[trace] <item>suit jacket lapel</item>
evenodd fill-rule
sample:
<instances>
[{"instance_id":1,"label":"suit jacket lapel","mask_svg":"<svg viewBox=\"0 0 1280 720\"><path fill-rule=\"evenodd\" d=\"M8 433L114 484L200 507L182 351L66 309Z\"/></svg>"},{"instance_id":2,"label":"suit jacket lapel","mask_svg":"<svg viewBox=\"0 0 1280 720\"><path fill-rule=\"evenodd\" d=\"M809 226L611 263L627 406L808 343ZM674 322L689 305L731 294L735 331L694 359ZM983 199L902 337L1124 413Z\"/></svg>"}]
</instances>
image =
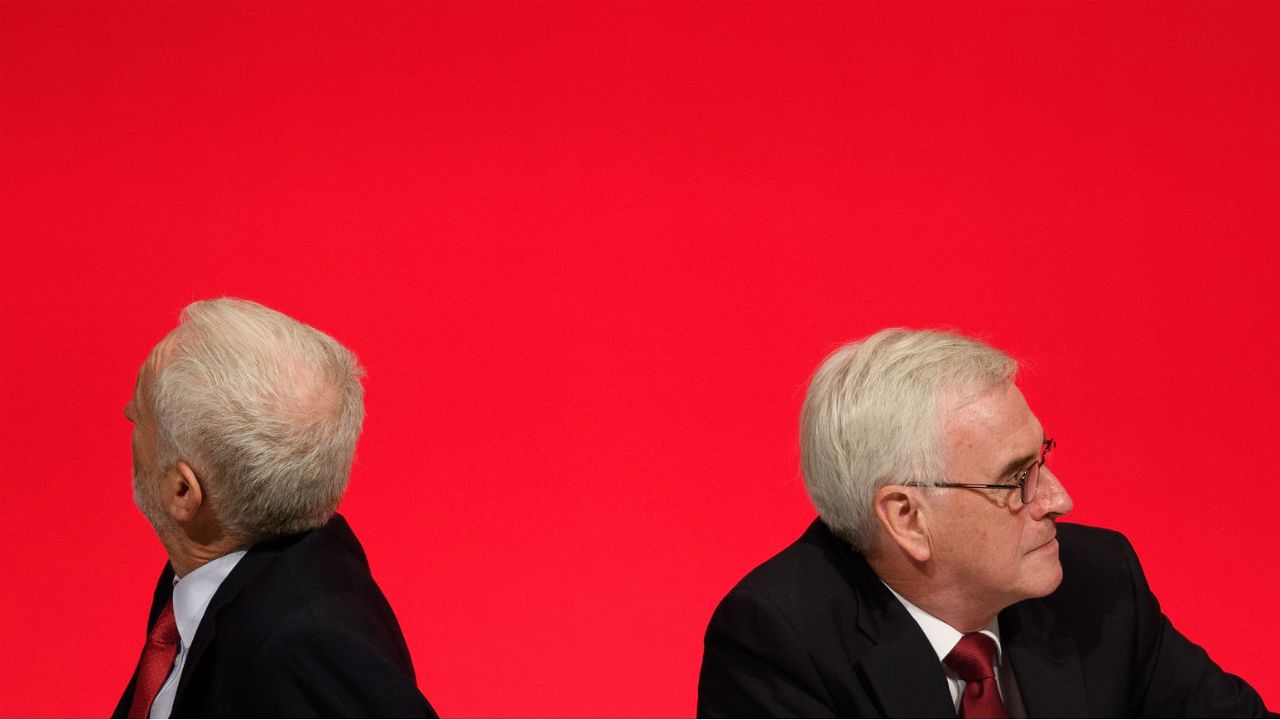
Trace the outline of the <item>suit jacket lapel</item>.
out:
<instances>
[{"instance_id":1,"label":"suit jacket lapel","mask_svg":"<svg viewBox=\"0 0 1280 720\"><path fill-rule=\"evenodd\" d=\"M292 535L276 537L253 545L218 588L205 611L188 654L175 696L173 717L189 714L179 708L184 696L184 692L197 672L199 664L215 637L218 619L248 584L262 571L278 559L284 551L313 533L351 533L344 519L337 514L322 528Z\"/></svg>"},{"instance_id":2,"label":"suit jacket lapel","mask_svg":"<svg viewBox=\"0 0 1280 720\"><path fill-rule=\"evenodd\" d=\"M862 655L860 666L885 715L889 717L956 717L955 709L941 664L923 632L904 607L891 593L862 557L850 549L848 566L853 586L864 588L857 621L857 629L875 643L875 647Z\"/></svg>"},{"instance_id":3,"label":"suit jacket lapel","mask_svg":"<svg viewBox=\"0 0 1280 720\"><path fill-rule=\"evenodd\" d=\"M863 657L861 665L884 712L887 717L955 717L956 713L941 665L921 632L919 641L905 633L902 637L880 643Z\"/></svg>"},{"instance_id":4,"label":"suit jacket lapel","mask_svg":"<svg viewBox=\"0 0 1280 720\"><path fill-rule=\"evenodd\" d=\"M254 576L273 561L277 554L274 550L281 544L273 541L253 546L239 562L218 588L205 611L189 649L175 695L173 716L184 714L178 710L186 689L197 672L201 660L216 636L218 616L238 595Z\"/></svg>"},{"instance_id":5,"label":"suit jacket lapel","mask_svg":"<svg viewBox=\"0 0 1280 720\"><path fill-rule=\"evenodd\" d=\"M1074 639L1050 635L1054 619L1052 611L1040 600L1028 600L1006 609L1000 616L1002 643L1007 649L1022 700L1029 717L1089 717L1090 711L1078 651Z\"/></svg>"}]
</instances>

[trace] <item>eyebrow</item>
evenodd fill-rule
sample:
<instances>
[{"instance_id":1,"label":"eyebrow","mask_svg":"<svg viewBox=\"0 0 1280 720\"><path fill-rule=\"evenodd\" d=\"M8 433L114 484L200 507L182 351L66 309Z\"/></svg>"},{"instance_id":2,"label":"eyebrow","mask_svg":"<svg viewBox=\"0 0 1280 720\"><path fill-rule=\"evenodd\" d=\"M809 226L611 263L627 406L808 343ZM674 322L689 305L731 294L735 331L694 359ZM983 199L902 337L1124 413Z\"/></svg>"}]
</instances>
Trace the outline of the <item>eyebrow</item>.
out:
<instances>
[{"instance_id":1,"label":"eyebrow","mask_svg":"<svg viewBox=\"0 0 1280 720\"><path fill-rule=\"evenodd\" d=\"M1027 467L1033 461L1039 458L1039 449L1035 453L1028 455L1016 458L1007 463L996 478L1006 478ZM1045 440L1043 436L1039 447L1043 448Z\"/></svg>"}]
</instances>

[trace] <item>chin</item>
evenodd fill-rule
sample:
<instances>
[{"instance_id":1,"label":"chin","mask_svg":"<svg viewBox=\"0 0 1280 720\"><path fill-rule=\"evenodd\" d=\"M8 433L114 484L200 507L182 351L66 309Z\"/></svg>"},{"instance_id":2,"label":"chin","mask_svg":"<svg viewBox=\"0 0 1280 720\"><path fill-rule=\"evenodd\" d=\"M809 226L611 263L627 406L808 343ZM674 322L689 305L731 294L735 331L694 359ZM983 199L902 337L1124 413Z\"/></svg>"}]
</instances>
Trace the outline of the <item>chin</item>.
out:
<instances>
[{"instance_id":1,"label":"chin","mask_svg":"<svg viewBox=\"0 0 1280 720\"><path fill-rule=\"evenodd\" d=\"M1055 551L1052 560L1052 566L1037 568L1033 575L1034 579L1028 585L1026 589L1026 598L1039 598L1049 595L1059 587L1063 578L1063 572Z\"/></svg>"}]
</instances>

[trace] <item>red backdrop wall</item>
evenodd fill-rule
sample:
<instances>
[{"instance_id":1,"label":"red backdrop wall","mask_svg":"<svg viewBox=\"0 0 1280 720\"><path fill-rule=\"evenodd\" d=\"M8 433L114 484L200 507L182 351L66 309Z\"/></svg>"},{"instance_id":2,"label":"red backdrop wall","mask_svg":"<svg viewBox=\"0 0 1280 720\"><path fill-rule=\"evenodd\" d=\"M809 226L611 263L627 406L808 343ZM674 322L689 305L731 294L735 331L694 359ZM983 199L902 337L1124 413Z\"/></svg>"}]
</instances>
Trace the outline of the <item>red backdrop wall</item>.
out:
<instances>
[{"instance_id":1,"label":"red backdrop wall","mask_svg":"<svg viewBox=\"0 0 1280 720\"><path fill-rule=\"evenodd\" d=\"M885 326L945 326L985 337L1026 360L1023 389L1060 446L1052 459L1077 503L1072 519L1126 531L1174 623L1280 708L1275 537L1278 319L1275 300L1280 178L1280 6L1275 3L539 3L535 4L3 2L0 18L0 326L2 330L0 715L94 715L109 712L139 653L149 593L164 555L130 501L129 425L121 415L139 364L188 301L225 294L256 299L328 331L355 350L367 366L368 421L344 508L402 622L426 693L444 715L690 715L704 628L714 604L742 574L799 535L813 514L797 475L796 417L808 375L831 348Z\"/></svg>"}]
</instances>

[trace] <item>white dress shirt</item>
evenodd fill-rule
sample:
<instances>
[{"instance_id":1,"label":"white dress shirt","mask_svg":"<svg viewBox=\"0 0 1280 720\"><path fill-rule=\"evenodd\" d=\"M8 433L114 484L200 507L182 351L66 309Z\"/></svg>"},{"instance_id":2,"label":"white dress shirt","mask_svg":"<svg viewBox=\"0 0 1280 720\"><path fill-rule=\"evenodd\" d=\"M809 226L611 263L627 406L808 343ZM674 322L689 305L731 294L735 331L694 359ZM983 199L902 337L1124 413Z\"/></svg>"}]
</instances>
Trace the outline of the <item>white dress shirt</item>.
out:
<instances>
[{"instance_id":1,"label":"white dress shirt","mask_svg":"<svg viewBox=\"0 0 1280 720\"><path fill-rule=\"evenodd\" d=\"M178 685L192 641L210 601L220 586L247 551L241 550L224 555L203 565L182 578L174 577L172 598L175 620L180 637L179 647L175 657L174 667L154 699L150 708L149 717L165 719L170 717Z\"/></svg>"},{"instance_id":2,"label":"white dress shirt","mask_svg":"<svg viewBox=\"0 0 1280 720\"><path fill-rule=\"evenodd\" d=\"M899 600L927 637L945 673L952 699L958 714L965 682L942 662L960 641L964 634L910 602L886 584L891 593ZM998 688L1010 718L1023 718L1027 717L1016 683L1011 665L1004 656L1000 636L998 618L993 618L991 622L979 632L991 638L995 643L994 669Z\"/></svg>"}]
</instances>

